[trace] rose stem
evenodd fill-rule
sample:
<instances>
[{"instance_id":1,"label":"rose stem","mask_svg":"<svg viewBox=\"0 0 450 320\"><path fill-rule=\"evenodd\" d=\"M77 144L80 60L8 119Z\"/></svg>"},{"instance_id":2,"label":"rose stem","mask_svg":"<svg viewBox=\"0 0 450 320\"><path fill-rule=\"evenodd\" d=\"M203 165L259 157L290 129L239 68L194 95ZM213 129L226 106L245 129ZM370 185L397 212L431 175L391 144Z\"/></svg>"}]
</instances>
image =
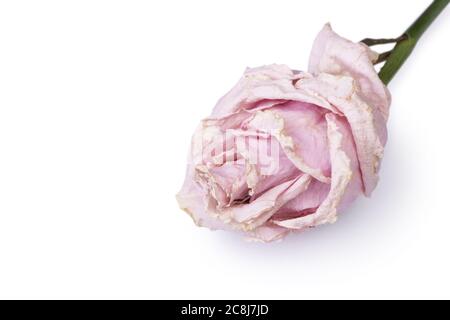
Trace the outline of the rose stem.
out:
<instances>
[{"instance_id":1,"label":"rose stem","mask_svg":"<svg viewBox=\"0 0 450 320\"><path fill-rule=\"evenodd\" d=\"M399 40L395 46L388 56L384 65L379 72L379 76L383 83L387 85L409 56L422 35L441 12L443 11L450 0L434 0L429 6L417 19L404 33L401 37L397 38Z\"/></svg>"}]
</instances>

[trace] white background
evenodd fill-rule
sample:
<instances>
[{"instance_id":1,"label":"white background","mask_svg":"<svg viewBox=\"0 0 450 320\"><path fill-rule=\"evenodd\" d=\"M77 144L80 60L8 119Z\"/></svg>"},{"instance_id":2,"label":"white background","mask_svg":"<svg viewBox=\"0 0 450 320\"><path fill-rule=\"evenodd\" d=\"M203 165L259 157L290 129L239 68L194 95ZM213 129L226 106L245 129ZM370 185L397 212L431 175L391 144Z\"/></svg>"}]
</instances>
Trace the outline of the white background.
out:
<instances>
[{"instance_id":1,"label":"white background","mask_svg":"<svg viewBox=\"0 0 450 320\"><path fill-rule=\"evenodd\" d=\"M313 39L324 23L330 22L338 33L355 41L367 37L390 37L399 35L430 2L424 1L338 1L330 0L298 1L79 1L2 1L0 5L0 298L392 298L450 298L450 212L449 208L450 152L449 62L450 8L429 29L411 57L390 85L393 101L389 126L390 136L381 173L381 180L371 199L361 199L333 225L326 226L270 244L247 243L237 235L197 228L186 214L179 209L174 197L184 179L185 161L191 135L199 120L208 114L218 98L233 86L246 67L272 63L284 63L296 69L305 69Z\"/></svg>"}]
</instances>

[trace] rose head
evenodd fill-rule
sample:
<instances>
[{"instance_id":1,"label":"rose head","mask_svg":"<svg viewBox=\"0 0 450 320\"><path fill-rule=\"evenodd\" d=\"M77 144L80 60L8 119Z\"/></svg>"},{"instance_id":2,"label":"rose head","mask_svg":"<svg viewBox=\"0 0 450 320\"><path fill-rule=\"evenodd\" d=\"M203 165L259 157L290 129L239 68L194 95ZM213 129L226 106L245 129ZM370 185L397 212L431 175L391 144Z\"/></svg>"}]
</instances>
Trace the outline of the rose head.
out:
<instances>
[{"instance_id":1,"label":"rose head","mask_svg":"<svg viewBox=\"0 0 450 320\"><path fill-rule=\"evenodd\" d=\"M337 214L360 194L369 195L377 184L377 176L386 140L386 124L391 96L380 80L372 64L378 56L365 45L340 38L327 24L316 38L310 58L309 72L294 71L283 65L271 65L247 70L237 85L218 102L210 116L202 121L193 137L185 182L177 197L180 207L190 214L197 224L213 229L238 230L253 239L268 241L279 239L291 231L305 229L336 220Z\"/></svg>"}]
</instances>

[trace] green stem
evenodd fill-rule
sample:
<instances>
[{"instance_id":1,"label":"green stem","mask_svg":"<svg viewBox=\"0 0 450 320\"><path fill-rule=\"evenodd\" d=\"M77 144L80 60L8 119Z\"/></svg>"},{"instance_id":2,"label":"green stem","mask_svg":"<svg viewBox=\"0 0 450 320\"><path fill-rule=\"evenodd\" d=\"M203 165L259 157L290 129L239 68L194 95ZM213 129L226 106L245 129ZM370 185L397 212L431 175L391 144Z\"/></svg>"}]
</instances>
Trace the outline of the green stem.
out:
<instances>
[{"instance_id":1,"label":"green stem","mask_svg":"<svg viewBox=\"0 0 450 320\"><path fill-rule=\"evenodd\" d=\"M434 0L429 6L409 28L404 33L399 39L403 39L399 41L391 52L385 64L380 71L379 74L380 79L387 85L409 56L422 35L441 12L443 11L450 0Z\"/></svg>"}]
</instances>

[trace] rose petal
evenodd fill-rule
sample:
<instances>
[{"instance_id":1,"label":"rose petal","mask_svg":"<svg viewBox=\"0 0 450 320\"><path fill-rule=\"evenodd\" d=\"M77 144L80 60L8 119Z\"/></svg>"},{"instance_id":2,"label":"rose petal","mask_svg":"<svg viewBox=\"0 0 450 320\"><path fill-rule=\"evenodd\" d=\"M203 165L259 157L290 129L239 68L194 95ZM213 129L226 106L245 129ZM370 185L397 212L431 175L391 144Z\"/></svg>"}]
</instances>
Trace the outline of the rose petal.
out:
<instances>
[{"instance_id":1,"label":"rose petal","mask_svg":"<svg viewBox=\"0 0 450 320\"><path fill-rule=\"evenodd\" d=\"M357 83L360 88L361 94L368 103L372 105L380 111L386 121L389 115L390 95L386 87L380 79L373 65L373 53L364 43L355 43L341 37L334 32L329 24L326 24L316 38L310 55L309 70L312 74L328 73L336 75L350 75Z\"/></svg>"},{"instance_id":2,"label":"rose petal","mask_svg":"<svg viewBox=\"0 0 450 320\"><path fill-rule=\"evenodd\" d=\"M248 241L270 242L275 241L280 239L286 236L290 231L288 228L281 227L269 222L268 222L263 225L252 230L246 233L246 237Z\"/></svg>"},{"instance_id":3,"label":"rose petal","mask_svg":"<svg viewBox=\"0 0 450 320\"><path fill-rule=\"evenodd\" d=\"M286 203L272 218L273 221L278 221L292 219L302 216L314 213L320 205L326 198L330 191L330 184L326 184L321 182L317 180L313 180L310 184L307 190L292 200Z\"/></svg>"},{"instance_id":4,"label":"rose petal","mask_svg":"<svg viewBox=\"0 0 450 320\"><path fill-rule=\"evenodd\" d=\"M343 149L343 134L340 132L339 127L332 114L327 114L326 118L328 125L328 134L330 150L332 170L332 175L331 188L327 197L314 214L309 215L293 219L280 221L273 221L278 225L288 228L295 229L302 229L306 227L316 226L325 223L332 223L336 220L337 214L337 209L341 202L347 188L352 178L351 162L349 157Z\"/></svg>"},{"instance_id":5,"label":"rose petal","mask_svg":"<svg viewBox=\"0 0 450 320\"><path fill-rule=\"evenodd\" d=\"M207 212L207 206L209 202L209 196L206 191L197 184L194 180L194 170L192 166L188 166L185 182L176 197L180 208L189 214L189 215L198 226L203 226L212 229L231 230L231 227Z\"/></svg>"},{"instance_id":6,"label":"rose petal","mask_svg":"<svg viewBox=\"0 0 450 320\"><path fill-rule=\"evenodd\" d=\"M304 174L294 179L279 185L269 190L249 204L245 204L232 207L223 211L222 216L229 218L238 223L240 227L246 230L252 230L266 222L280 207L306 190L311 180L309 175Z\"/></svg>"},{"instance_id":7,"label":"rose petal","mask_svg":"<svg viewBox=\"0 0 450 320\"><path fill-rule=\"evenodd\" d=\"M383 154L383 145L386 140L386 125L382 117L377 115L379 112L359 96L359 92L354 79L344 76L337 76L322 73L316 77L305 80L299 85L307 88L322 96L339 109L346 117L351 128L356 146L360 167L362 174L366 195L370 195L376 186L378 179L378 172Z\"/></svg>"},{"instance_id":8,"label":"rose petal","mask_svg":"<svg viewBox=\"0 0 450 320\"><path fill-rule=\"evenodd\" d=\"M258 111L248 124L249 128L256 129L269 133L278 140L285 153L295 166L303 172L308 174L320 181L327 183L331 180L326 175L327 172L324 172L319 168L315 166L310 166L303 157L307 150L311 151L311 147L308 144L296 145L293 137L289 136L286 131L286 121L277 111L270 109L271 110ZM321 150L316 150L318 156L323 155L326 163L328 157L328 153ZM297 137L302 137L300 133L301 128L296 131ZM301 109L299 110L299 119L302 115ZM305 137L309 134L305 132L302 136ZM305 152L301 152L302 147L305 147ZM320 141L324 139L319 138L316 140ZM301 141L301 139L297 139L297 143ZM320 163L317 164L320 168ZM309 139L303 139L306 141Z\"/></svg>"},{"instance_id":9,"label":"rose petal","mask_svg":"<svg viewBox=\"0 0 450 320\"><path fill-rule=\"evenodd\" d=\"M296 73L286 66L274 64L257 68L247 69L243 76L235 86L224 96L217 103L209 119L219 119L233 115L234 113L238 113L244 110L252 111L252 107L256 110L267 107L267 105L274 105L269 101L274 101L275 105L280 100L285 100L300 101L316 105L334 112L339 112L335 108L322 98L295 87L295 82L299 79L308 75L301 73ZM259 105L260 101L265 101L265 105Z\"/></svg>"}]
</instances>

